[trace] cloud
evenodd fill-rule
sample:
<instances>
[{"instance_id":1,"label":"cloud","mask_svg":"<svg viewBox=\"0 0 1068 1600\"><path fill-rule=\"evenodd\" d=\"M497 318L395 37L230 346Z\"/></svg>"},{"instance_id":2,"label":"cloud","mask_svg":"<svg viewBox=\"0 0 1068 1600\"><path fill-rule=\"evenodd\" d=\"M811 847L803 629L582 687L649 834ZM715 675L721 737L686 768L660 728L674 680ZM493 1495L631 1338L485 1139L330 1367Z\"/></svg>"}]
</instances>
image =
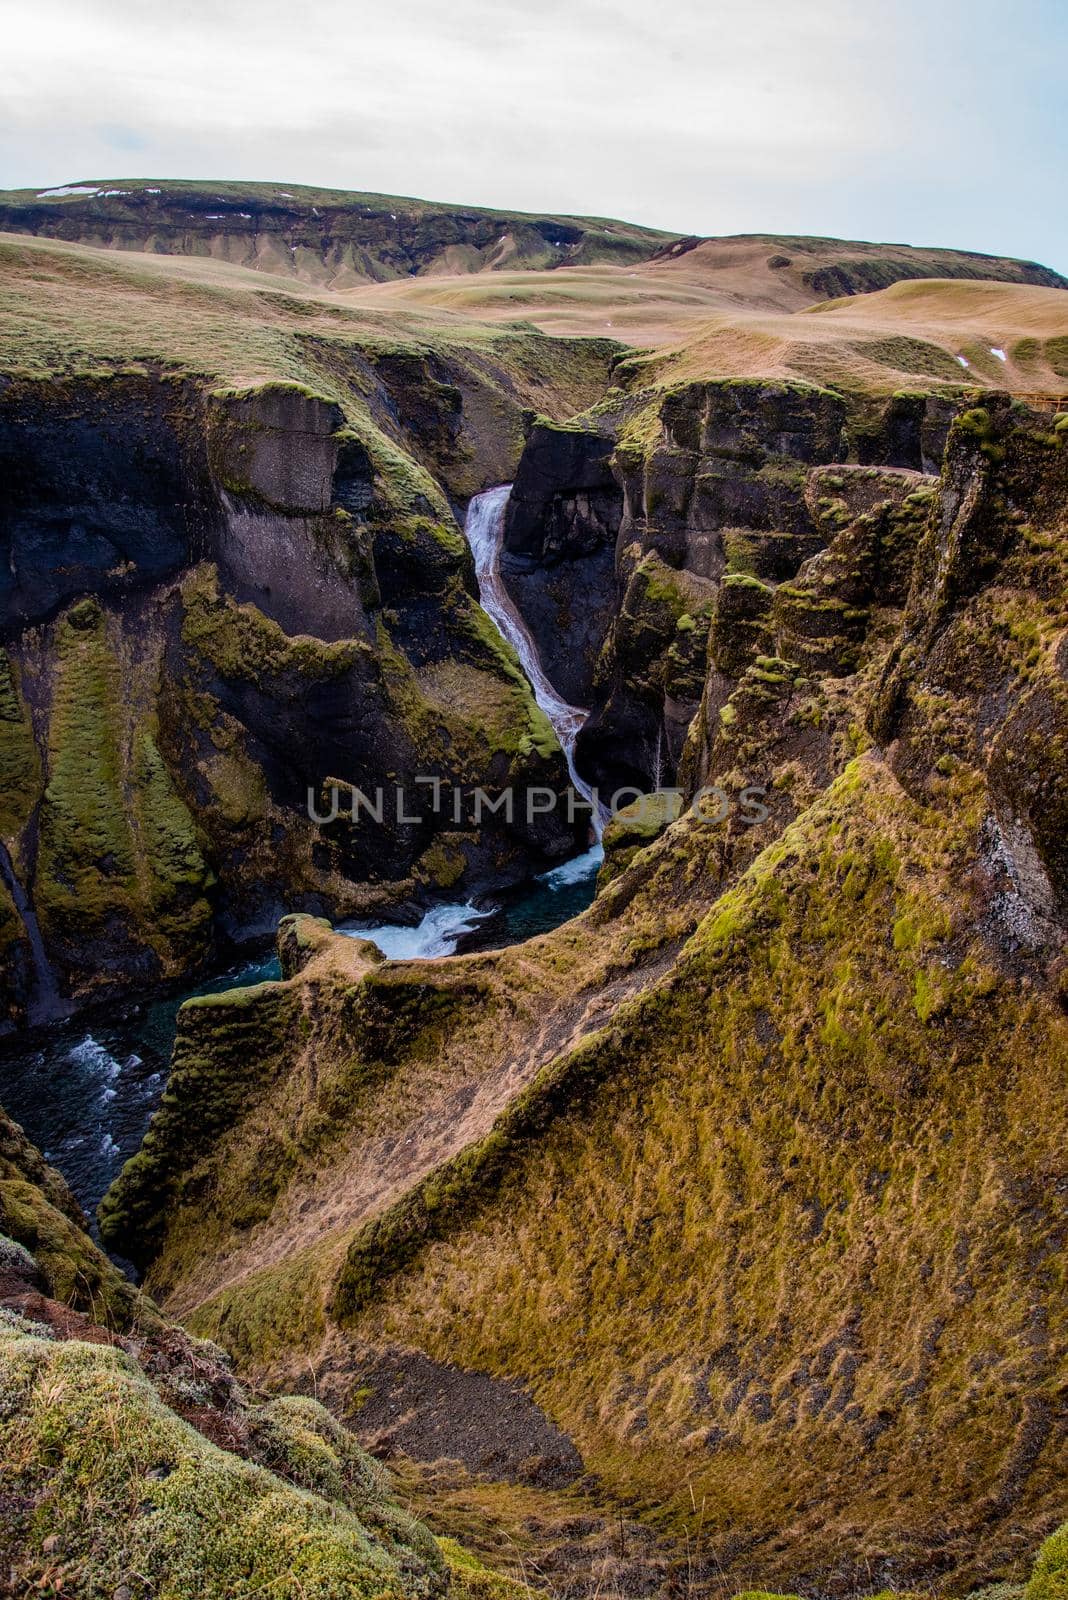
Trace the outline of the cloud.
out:
<instances>
[{"instance_id":1,"label":"cloud","mask_svg":"<svg viewBox=\"0 0 1068 1600\"><path fill-rule=\"evenodd\" d=\"M351 0L322 0L304 21L282 0L188 0L165 6L158 0L35 0L34 7L10 6L0 138L1 181L26 185L114 175L115 152L137 152L139 175L241 177L328 184L524 208L622 214L686 231L775 229L905 238L932 235L940 189L946 226L964 230L946 243L1068 256L1061 222L1047 203L1027 223L1018 196L1056 178L1057 128L1055 46L1066 30L1047 0L1018 0L1009 19L989 0L887 0L875 7L844 0L681 0L656 10L642 0L470 0L395 0L389 8ZM974 180L981 171L988 192L980 200Z\"/></svg>"}]
</instances>

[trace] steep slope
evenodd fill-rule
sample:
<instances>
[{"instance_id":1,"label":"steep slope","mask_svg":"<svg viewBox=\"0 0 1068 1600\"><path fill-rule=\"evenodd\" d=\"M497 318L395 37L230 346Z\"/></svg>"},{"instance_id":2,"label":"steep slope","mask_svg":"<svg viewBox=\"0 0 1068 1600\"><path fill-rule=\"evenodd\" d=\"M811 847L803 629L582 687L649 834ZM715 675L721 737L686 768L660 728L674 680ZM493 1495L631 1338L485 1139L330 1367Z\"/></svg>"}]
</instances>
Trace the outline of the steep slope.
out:
<instances>
[{"instance_id":1,"label":"steep slope","mask_svg":"<svg viewBox=\"0 0 1068 1600\"><path fill-rule=\"evenodd\" d=\"M670 234L611 220L513 213L388 196L273 184L155 180L107 180L69 184L48 190L0 192L0 228L115 249L204 256L332 287L438 272L478 272L508 267L550 268L562 263L631 262L647 259L671 240Z\"/></svg>"},{"instance_id":2,"label":"steep slope","mask_svg":"<svg viewBox=\"0 0 1068 1600\"><path fill-rule=\"evenodd\" d=\"M553 1578L544 1547L547 1528L560 1538L555 1591L611 1586L625 1593L636 1578L648 1594L651 1572L672 1576L648 1531L619 1517L598 1543L599 1517L577 1492L514 1488L479 1512L477 1484L450 1488L440 1472L424 1480L402 1462L400 1480L380 1467L318 1400L290 1395L266 1397L236 1379L224 1351L164 1321L151 1302L131 1288L89 1240L65 1185L0 1111L0 1231L0 1281L0 1442L6 1467L0 1526L9 1588L93 1596L168 1594L176 1600L270 1592L294 1600L370 1594L406 1600L528 1600ZM1063 1582L1066 1551L1064 1527L1041 1546L1027 1589L1002 1587L1011 1600L1056 1600ZM466 1400L496 1403L496 1439L524 1424L522 1395L468 1381ZM461 1529L505 1552L536 1588L492 1569L450 1535ZM412 1504L426 1504L439 1537L413 1517ZM673 1574L694 1582L693 1556Z\"/></svg>"},{"instance_id":3,"label":"steep slope","mask_svg":"<svg viewBox=\"0 0 1068 1600\"><path fill-rule=\"evenodd\" d=\"M419 1418L431 1374L447 1393L458 1369L521 1382L542 1416L569 1439L600 1494L652 1517L701 1587L760 1580L841 1595L879 1581L957 1591L1016 1574L1063 1511L1064 1332L1058 1261L1068 1045L1063 1006L1066 582L1064 431L994 398L953 425L943 474L903 547L859 490L806 580L819 616L890 551L889 592L859 624L860 657L740 662L721 742L694 737L692 783L719 782L728 800L756 782L770 801L762 823L684 816L619 870L583 919L517 950L432 964L387 964L299 918L283 929L284 982L183 1010L171 1088L146 1142L103 1207L106 1236L149 1266L148 1283L201 1330L230 1342L247 1364L293 1383L311 1360L319 1392L357 1418L360 1404ZM912 581L906 600L893 573L904 549Z\"/></svg>"},{"instance_id":4,"label":"steep slope","mask_svg":"<svg viewBox=\"0 0 1068 1600\"><path fill-rule=\"evenodd\" d=\"M446 1594L520 1597L522 1588L494 1575L452 1541L440 1543L398 1505L388 1476L318 1403L290 1396L268 1400L237 1383L225 1353L165 1322L92 1243L67 1187L0 1110L0 1446L5 1468L0 1517L5 1589L91 1596L167 1594L176 1600L270 1592L298 1600L325 1600L340 1593L426 1600Z\"/></svg>"}]
</instances>

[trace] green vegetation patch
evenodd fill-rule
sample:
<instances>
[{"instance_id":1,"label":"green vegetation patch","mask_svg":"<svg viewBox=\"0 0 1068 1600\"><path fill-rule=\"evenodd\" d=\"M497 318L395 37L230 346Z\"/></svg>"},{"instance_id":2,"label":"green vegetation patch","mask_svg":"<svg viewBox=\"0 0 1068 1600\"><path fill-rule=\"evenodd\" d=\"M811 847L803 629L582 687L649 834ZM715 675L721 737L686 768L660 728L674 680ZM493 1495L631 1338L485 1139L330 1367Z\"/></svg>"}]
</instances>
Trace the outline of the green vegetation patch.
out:
<instances>
[{"instance_id":1,"label":"green vegetation patch","mask_svg":"<svg viewBox=\"0 0 1068 1600\"><path fill-rule=\"evenodd\" d=\"M443 1562L431 1537L398 1510L386 1508L378 1471L322 1409L310 1400L276 1404L254 1419L290 1479L217 1448L167 1407L129 1355L109 1346L36 1337L6 1322L0 1324L0 1450L7 1465L7 1488L19 1507L9 1551L22 1584L104 1600L124 1590L135 1600L166 1594L172 1600L230 1600L269 1593L281 1600L340 1600L341 1596L383 1600L416 1600L443 1592Z\"/></svg>"}]
</instances>

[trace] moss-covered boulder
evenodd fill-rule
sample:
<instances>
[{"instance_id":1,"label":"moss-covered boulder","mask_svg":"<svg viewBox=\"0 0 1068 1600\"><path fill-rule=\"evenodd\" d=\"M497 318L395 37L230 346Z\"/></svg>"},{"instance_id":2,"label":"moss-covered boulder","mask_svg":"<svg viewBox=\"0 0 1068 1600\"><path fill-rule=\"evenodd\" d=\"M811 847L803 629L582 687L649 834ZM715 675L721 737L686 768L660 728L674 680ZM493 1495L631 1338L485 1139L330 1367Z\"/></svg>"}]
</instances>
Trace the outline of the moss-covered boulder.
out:
<instances>
[{"instance_id":1,"label":"moss-covered boulder","mask_svg":"<svg viewBox=\"0 0 1068 1600\"><path fill-rule=\"evenodd\" d=\"M627 869L639 851L659 837L680 816L684 798L678 790L666 790L644 795L616 811L604 831L603 842L605 858L598 874L598 889L603 888Z\"/></svg>"},{"instance_id":2,"label":"moss-covered boulder","mask_svg":"<svg viewBox=\"0 0 1068 1600\"><path fill-rule=\"evenodd\" d=\"M219 1448L166 1406L148 1377L128 1354L103 1344L56 1340L31 1324L13 1323L0 1314L3 1378L0 1391L0 1448L9 1467L2 1519L5 1555L17 1582L29 1586L52 1585L104 1600L124 1588L131 1596L226 1597L271 1591L298 1600L328 1600L341 1595L428 1599L446 1592L446 1566L431 1537L389 1502L378 1470L336 1423L312 1401L280 1403L249 1419L272 1469Z\"/></svg>"}]
</instances>

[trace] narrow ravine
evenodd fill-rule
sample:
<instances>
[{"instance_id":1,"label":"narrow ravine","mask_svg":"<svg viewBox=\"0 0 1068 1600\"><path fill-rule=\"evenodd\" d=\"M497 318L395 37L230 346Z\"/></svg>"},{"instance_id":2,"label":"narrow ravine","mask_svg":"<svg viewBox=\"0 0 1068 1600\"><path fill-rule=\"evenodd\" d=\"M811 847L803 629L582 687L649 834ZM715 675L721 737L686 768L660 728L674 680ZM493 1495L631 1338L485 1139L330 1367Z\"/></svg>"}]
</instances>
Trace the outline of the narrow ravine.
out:
<instances>
[{"instance_id":1,"label":"narrow ravine","mask_svg":"<svg viewBox=\"0 0 1068 1600\"><path fill-rule=\"evenodd\" d=\"M0 1044L0 1101L64 1175L90 1216L121 1167L137 1151L164 1088L175 1034L177 1011L187 998L280 977L276 958L260 956L178 991L56 1022L21 1041L13 1037ZM538 935L579 914L590 901L602 851L603 815L596 808L591 819L596 842L589 850L545 872L521 890L492 904L448 903L431 907L417 924L346 925L337 931L373 940L390 960L437 959L462 949L499 948ZM504 517L510 486L502 486L473 497L464 530L475 561L482 607L517 655L538 702L557 734L575 790L592 804L592 791L574 768L574 743L587 713L563 700L544 673L533 638L505 588L499 569ZM5 851L0 845L0 872L28 929L35 967L34 1021L61 1016L65 1005L58 993L35 919Z\"/></svg>"},{"instance_id":2,"label":"narrow ravine","mask_svg":"<svg viewBox=\"0 0 1068 1600\"><path fill-rule=\"evenodd\" d=\"M37 1024L61 1016L70 1008L60 995L52 969L47 957L37 917L32 904L19 880L6 845L0 840L0 876L6 886L25 929L34 971L34 981L28 1004L28 1013L31 1024Z\"/></svg>"}]
</instances>

